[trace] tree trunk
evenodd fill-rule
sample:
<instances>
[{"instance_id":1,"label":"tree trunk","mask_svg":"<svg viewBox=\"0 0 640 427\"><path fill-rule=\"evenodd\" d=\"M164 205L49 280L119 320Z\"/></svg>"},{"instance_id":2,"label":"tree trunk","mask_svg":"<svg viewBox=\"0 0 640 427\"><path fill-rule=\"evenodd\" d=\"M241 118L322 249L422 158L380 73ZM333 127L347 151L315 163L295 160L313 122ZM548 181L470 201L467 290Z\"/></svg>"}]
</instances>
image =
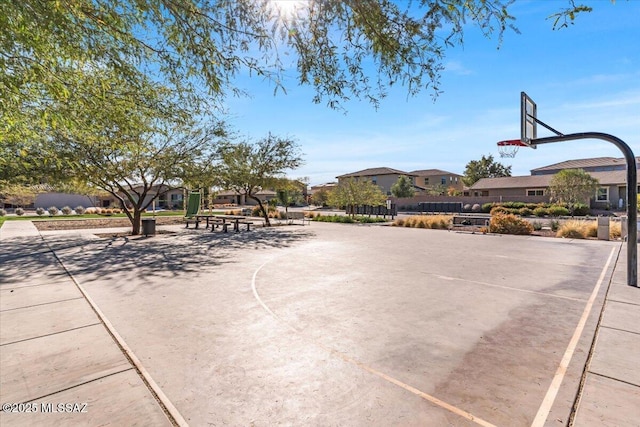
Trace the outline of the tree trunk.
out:
<instances>
[{"instance_id":1,"label":"tree trunk","mask_svg":"<svg viewBox=\"0 0 640 427\"><path fill-rule=\"evenodd\" d=\"M268 212L264 207L260 199L254 196L249 195L249 197L257 202L265 220L265 226L269 227L271 224L268 216Z\"/></svg>"},{"instance_id":2,"label":"tree trunk","mask_svg":"<svg viewBox=\"0 0 640 427\"><path fill-rule=\"evenodd\" d=\"M142 213L138 207L134 206L133 218L131 216L130 220L132 224L132 235L139 235L141 231L141 215Z\"/></svg>"}]
</instances>

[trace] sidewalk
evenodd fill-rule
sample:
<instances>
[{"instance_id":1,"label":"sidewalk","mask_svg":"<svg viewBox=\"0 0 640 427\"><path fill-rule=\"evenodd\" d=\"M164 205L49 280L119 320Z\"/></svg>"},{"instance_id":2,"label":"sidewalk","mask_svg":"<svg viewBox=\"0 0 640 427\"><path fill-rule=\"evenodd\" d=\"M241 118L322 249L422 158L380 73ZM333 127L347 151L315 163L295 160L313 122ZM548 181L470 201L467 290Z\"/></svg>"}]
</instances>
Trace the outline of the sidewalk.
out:
<instances>
[{"instance_id":1,"label":"sidewalk","mask_svg":"<svg viewBox=\"0 0 640 427\"><path fill-rule=\"evenodd\" d=\"M639 367L640 353L640 288L627 286L626 277L626 252L624 246L616 265L598 329L596 341L591 359L586 370L586 376L574 423L575 426L640 426L640 371Z\"/></svg>"},{"instance_id":2,"label":"sidewalk","mask_svg":"<svg viewBox=\"0 0 640 427\"><path fill-rule=\"evenodd\" d=\"M0 404L14 403L14 409L24 413L0 412L0 426L130 425L187 425L182 418L123 342L118 343L119 336L82 291L82 287L69 276L30 221L6 221L0 231L0 370ZM602 426L631 427L640 425L640 372L638 365L640 350L640 289L626 285L626 251L622 248L608 291L592 355L589 361L573 424L577 426ZM47 232L42 234L91 235L93 230L70 230L65 232ZM550 418L545 425L556 426L558 422Z\"/></svg>"},{"instance_id":3,"label":"sidewalk","mask_svg":"<svg viewBox=\"0 0 640 427\"><path fill-rule=\"evenodd\" d=\"M143 377L126 352L117 342L79 287L63 268L30 221L7 221L0 231L0 266L0 362L2 375L0 379L0 403L10 408L0 412L0 426L131 425L178 425L177 421L169 415L166 406L159 402L164 397L155 395Z\"/></svg>"}]
</instances>

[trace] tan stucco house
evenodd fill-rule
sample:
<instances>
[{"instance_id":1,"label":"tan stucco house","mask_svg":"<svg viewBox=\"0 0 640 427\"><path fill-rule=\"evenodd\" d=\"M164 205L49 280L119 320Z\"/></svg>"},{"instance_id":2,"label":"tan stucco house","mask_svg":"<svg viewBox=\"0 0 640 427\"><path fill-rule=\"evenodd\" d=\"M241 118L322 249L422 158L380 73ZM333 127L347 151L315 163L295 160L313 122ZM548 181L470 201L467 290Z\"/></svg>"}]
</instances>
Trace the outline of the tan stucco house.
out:
<instances>
[{"instance_id":1,"label":"tan stucco house","mask_svg":"<svg viewBox=\"0 0 640 427\"><path fill-rule=\"evenodd\" d=\"M416 170L409 173L415 177L415 181L414 183L417 187L425 189L444 189L445 192L452 188L457 192L461 192L464 187L462 180L463 176L458 174L437 169L425 169L423 170Z\"/></svg>"},{"instance_id":2,"label":"tan stucco house","mask_svg":"<svg viewBox=\"0 0 640 427\"><path fill-rule=\"evenodd\" d=\"M416 183L415 179L416 176L408 172L386 167L379 167L375 168L371 168L338 176L336 177L339 183L347 179L352 178L359 180L363 180L371 182L379 186L382 191L385 195L391 195L391 186L396 183L401 176L407 176L415 187Z\"/></svg>"},{"instance_id":3,"label":"tan stucco house","mask_svg":"<svg viewBox=\"0 0 640 427\"><path fill-rule=\"evenodd\" d=\"M512 201L515 196L524 201L535 201L540 198L549 201L549 186L553 175L564 169L582 169L598 180L600 184L596 194L590 199L589 203L592 208L607 209L623 209L626 205L626 163L624 158L601 157L597 158L571 160L539 168L533 169L530 176L522 176L495 178L484 178L475 183L469 190L469 196L505 197ZM640 183L640 179L636 184Z\"/></svg>"}]
</instances>

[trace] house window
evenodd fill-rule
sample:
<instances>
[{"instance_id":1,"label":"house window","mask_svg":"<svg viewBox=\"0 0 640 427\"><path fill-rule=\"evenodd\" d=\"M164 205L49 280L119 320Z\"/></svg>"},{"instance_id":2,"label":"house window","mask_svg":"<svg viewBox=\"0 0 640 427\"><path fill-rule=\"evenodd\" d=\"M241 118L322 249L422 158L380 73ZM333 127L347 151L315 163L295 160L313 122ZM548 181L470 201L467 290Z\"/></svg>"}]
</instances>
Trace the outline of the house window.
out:
<instances>
[{"instance_id":1,"label":"house window","mask_svg":"<svg viewBox=\"0 0 640 427\"><path fill-rule=\"evenodd\" d=\"M171 201L174 202L182 201L183 199L183 194L171 194Z\"/></svg>"},{"instance_id":2,"label":"house window","mask_svg":"<svg viewBox=\"0 0 640 427\"><path fill-rule=\"evenodd\" d=\"M371 179L373 184L377 184L377 176L372 176L372 178Z\"/></svg>"},{"instance_id":3,"label":"house window","mask_svg":"<svg viewBox=\"0 0 640 427\"><path fill-rule=\"evenodd\" d=\"M596 201L601 202L608 202L609 200L609 188L607 187L601 187L597 189L596 197Z\"/></svg>"},{"instance_id":4,"label":"house window","mask_svg":"<svg viewBox=\"0 0 640 427\"><path fill-rule=\"evenodd\" d=\"M429 185L429 178L427 177L424 178L424 183L425 185Z\"/></svg>"},{"instance_id":5,"label":"house window","mask_svg":"<svg viewBox=\"0 0 640 427\"><path fill-rule=\"evenodd\" d=\"M530 189L526 190L526 195L529 196L543 196L544 194L544 190L542 189Z\"/></svg>"},{"instance_id":6,"label":"house window","mask_svg":"<svg viewBox=\"0 0 640 427\"><path fill-rule=\"evenodd\" d=\"M446 177L442 177L441 179L441 183L442 185L446 185L447 183Z\"/></svg>"}]
</instances>

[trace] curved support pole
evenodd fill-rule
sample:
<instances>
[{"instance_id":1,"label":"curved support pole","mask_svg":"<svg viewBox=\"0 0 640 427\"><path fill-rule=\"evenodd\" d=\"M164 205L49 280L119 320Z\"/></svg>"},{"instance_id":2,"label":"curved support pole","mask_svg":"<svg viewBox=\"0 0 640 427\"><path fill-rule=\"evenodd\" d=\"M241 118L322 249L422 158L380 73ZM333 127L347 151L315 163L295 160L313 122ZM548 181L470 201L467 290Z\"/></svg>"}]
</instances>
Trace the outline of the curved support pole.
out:
<instances>
[{"instance_id":1,"label":"curved support pole","mask_svg":"<svg viewBox=\"0 0 640 427\"><path fill-rule=\"evenodd\" d=\"M627 284L630 286L638 287L638 274L637 237L638 233L637 222L637 173L636 160L633 152L629 146L623 141L615 136L603 133L593 132L587 132L583 133L578 133L540 138L530 141L532 145L564 141L584 139L601 139L612 143L618 147L623 153L627 164L627 213L628 217L627 252Z\"/></svg>"}]
</instances>

